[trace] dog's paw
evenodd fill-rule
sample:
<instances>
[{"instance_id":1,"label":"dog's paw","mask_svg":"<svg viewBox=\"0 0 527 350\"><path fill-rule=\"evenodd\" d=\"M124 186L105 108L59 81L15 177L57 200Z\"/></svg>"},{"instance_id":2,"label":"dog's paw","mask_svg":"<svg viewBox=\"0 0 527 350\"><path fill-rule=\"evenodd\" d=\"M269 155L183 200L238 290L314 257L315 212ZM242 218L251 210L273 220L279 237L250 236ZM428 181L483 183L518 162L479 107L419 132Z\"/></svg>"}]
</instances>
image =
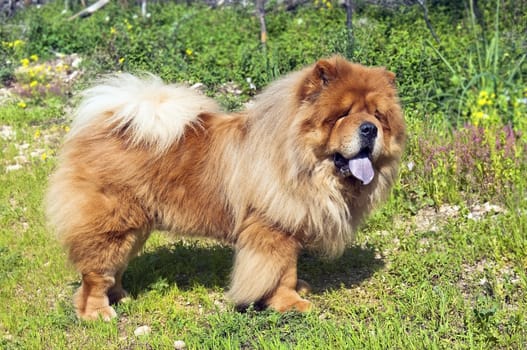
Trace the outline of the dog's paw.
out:
<instances>
[{"instance_id":1,"label":"dog's paw","mask_svg":"<svg viewBox=\"0 0 527 350\"><path fill-rule=\"evenodd\" d=\"M312 303L307 300L302 298L298 298L294 300L288 298L287 300L275 300L269 304L269 307L281 313L291 311L306 312L310 311L312 307Z\"/></svg>"},{"instance_id":2,"label":"dog's paw","mask_svg":"<svg viewBox=\"0 0 527 350\"><path fill-rule=\"evenodd\" d=\"M309 301L305 299L303 299L296 302L292 305L290 306L289 310L293 310L301 312L309 312L312 308L312 303Z\"/></svg>"},{"instance_id":3,"label":"dog's paw","mask_svg":"<svg viewBox=\"0 0 527 350\"><path fill-rule=\"evenodd\" d=\"M298 294L299 293L301 295L305 295L311 292L311 287L306 281L299 279L297 281L296 288L295 288Z\"/></svg>"},{"instance_id":4,"label":"dog's paw","mask_svg":"<svg viewBox=\"0 0 527 350\"><path fill-rule=\"evenodd\" d=\"M107 294L109 299L109 303L111 304L115 304L121 302L126 302L131 299L129 299L129 295L127 291L125 289L121 288L113 288L109 290Z\"/></svg>"},{"instance_id":5,"label":"dog's paw","mask_svg":"<svg viewBox=\"0 0 527 350\"><path fill-rule=\"evenodd\" d=\"M304 312L311 310L311 304L308 300L304 299L298 294L296 290L291 289L287 288L278 288L275 292L273 296L266 301L268 307L275 310L279 312L295 311Z\"/></svg>"},{"instance_id":6,"label":"dog's paw","mask_svg":"<svg viewBox=\"0 0 527 350\"><path fill-rule=\"evenodd\" d=\"M114 309L110 306L106 306L104 307L92 309L88 308L83 312L77 311L77 315L80 319L88 321L94 321L100 319L107 322L118 316Z\"/></svg>"}]
</instances>

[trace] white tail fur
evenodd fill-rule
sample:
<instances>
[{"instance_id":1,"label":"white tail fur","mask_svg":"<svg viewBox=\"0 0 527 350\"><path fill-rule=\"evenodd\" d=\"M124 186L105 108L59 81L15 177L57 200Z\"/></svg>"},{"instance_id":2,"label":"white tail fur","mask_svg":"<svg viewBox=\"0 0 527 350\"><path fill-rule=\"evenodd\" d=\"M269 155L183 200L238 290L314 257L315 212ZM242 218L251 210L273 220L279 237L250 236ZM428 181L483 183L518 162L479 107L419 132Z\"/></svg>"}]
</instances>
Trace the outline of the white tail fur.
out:
<instances>
[{"instance_id":1,"label":"white tail fur","mask_svg":"<svg viewBox=\"0 0 527 350\"><path fill-rule=\"evenodd\" d=\"M166 84L158 77L151 75L142 78L126 73L122 73L106 77L93 87L83 92L84 98L75 115L69 136L73 137L94 122L100 122L102 116L107 116L104 122L114 126L118 129L128 125L131 135L132 144L144 143L153 146L161 153L183 136L185 128L197 122L197 116L203 112L217 112L219 109L215 101L187 87Z\"/></svg>"}]
</instances>

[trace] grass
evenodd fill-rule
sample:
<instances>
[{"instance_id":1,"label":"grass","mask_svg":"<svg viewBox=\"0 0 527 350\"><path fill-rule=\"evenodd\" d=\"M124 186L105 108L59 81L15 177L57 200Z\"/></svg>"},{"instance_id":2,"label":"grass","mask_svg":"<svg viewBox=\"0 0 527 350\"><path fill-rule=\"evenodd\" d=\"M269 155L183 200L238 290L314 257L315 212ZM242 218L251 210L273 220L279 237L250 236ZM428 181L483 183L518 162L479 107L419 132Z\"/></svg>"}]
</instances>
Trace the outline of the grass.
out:
<instances>
[{"instance_id":1,"label":"grass","mask_svg":"<svg viewBox=\"0 0 527 350\"><path fill-rule=\"evenodd\" d=\"M7 349L126 348L168 348L177 340L184 340L189 348L203 349L360 348L520 348L527 344L526 300L527 280L525 276L527 239L526 198L510 199L503 212L487 213L477 220L467 218L474 209L445 205L437 209L397 210L398 195L372 218L360 232L356 243L338 261L326 262L304 253L300 260L299 275L312 284L315 309L306 315L291 313L281 315L271 311L238 313L224 298L232 259L231 249L212 242L170 238L160 233L154 235L141 255L132 262L124 278L126 287L132 294L131 301L117 306L120 319L110 322L80 322L75 317L70 298L80 280L46 226L40 205L47 177L55 161L53 156L31 158L20 170L5 172L5 166L19 156L19 144L30 144L22 153L29 154L36 149L55 149L61 136L44 137L64 133L63 129L46 121L43 109L35 107L3 124L11 125L16 134L12 140L2 140L3 158L0 194L1 211L0 262L0 346ZM137 337L133 331L142 324L152 328L151 334ZM29 123L22 119L34 113Z\"/></svg>"},{"instance_id":2,"label":"grass","mask_svg":"<svg viewBox=\"0 0 527 350\"><path fill-rule=\"evenodd\" d=\"M431 95L434 86L448 86L444 73L434 74L444 62L422 56L425 46L397 51L417 29L398 31L396 22L389 37L385 16L373 13L367 29L357 27L358 57L370 64L385 60L404 71L400 79L410 136L398 183L389 201L361 228L356 241L337 261L324 261L306 253L299 260L299 275L314 287L309 297L316 307L306 314L251 310L238 313L225 298L233 255L231 248L206 240L192 240L155 233L139 257L132 261L124 277L125 288L132 294L129 301L116 306L119 318L110 322L82 322L76 318L70 299L80 280L47 226L41 209L47 178L56 163L55 154L68 127L66 117L76 101L69 99L69 91L60 97L46 96L22 99L16 96L0 101L0 349L172 349L176 340L184 340L188 349L518 349L527 347L527 178L526 139L498 125L494 128L463 127L447 129L448 110L438 110L439 95L409 103L407 95L421 93L417 85ZM298 18L310 19L309 8L295 14L270 13L270 32L276 35L267 61L243 45L241 58L235 56L218 66L205 54L207 47L200 39L208 31L194 32L195 40L166 50L182 50L178 63L185 60L185 71L174 73L175 66L153 59L148 65L158 66L164 75L188 81L210 81L208 93L218 96L229 106L238 106L253 93L241 85L240 97L221 89L230 76L243 82L247 72L255 73L265 65L277 66L257 80L258 88L277 72L285 71L300 63L303 44L298 35L285 29L301 24ZM375 28L381 28L393 56L374 56L378 33ZM118 48L128 53L125 65L144 67L142 55L136 61L130 52L140 46L140 41ZM117 57L114 53L95 59L84 53L86 67L97 72L102 63ZM69 40L66 46L81 50L84 44L74 37L46 36L55 44ZM510 96L524 96L522 76L510 83ZM104 25L104 15L78 25L85 31ZM207 22L211 11L196 7L189 12L197 20ZM326 10L315 23L322 26L339 16ZM444 40L461 34L437 26L438 33ZM427 67L415 72L416 81L407 69L417 61ZM136 336L133 332L143 324L151 328L151 334ZM444 46L441 53L450 63L461 64ZM214 40L224 40L237 47L219 28ZM133 17L127 13L116 13L116 24ZM306 45L310 56L316 49L311 39ZM477 100L464 102L466 108L477 108ZM192 60L184 51L187 46L195 49ZM29 42L26 47L40 48L41 42ZM251 27L252 20L243 18L243 26ZM149 41L148 27L140 40ZM40 18L39 29L47 28L41 22L53 17ZM517 71L518 58L508 67ZM233 35L247 40L247 32ZM58 16L56 8L43 9ZM44 52L38 52L41 62L46 60ZM284 63L290 52L291 67ZM30 55L18 52L17 60ZM166 21L170 27L169 13L164 13ZM158 29L149 34L165 35ZM236 19L236 11L226 17ZM273 45L284 52L273 52ZM360 35L369 30L367 39ZM462 36L461 42L472 40Z\"/></svg>"}]
</instances>

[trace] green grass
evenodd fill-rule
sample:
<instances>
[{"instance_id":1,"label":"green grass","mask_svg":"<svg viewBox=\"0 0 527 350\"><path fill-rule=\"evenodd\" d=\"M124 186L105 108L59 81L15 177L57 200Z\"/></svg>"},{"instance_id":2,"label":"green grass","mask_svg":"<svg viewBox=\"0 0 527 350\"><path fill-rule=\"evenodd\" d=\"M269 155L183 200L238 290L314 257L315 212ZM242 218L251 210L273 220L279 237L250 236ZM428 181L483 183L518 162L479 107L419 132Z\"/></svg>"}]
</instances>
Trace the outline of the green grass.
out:
<instances>
[{"instance_id":1,"label":"green grass","mask_svg":"<svg viewBox=\"0 0 527 350\"><path fill-rule=\"evenodd\" d=\"M41 201L47 177L55 161L51 154L45 161L38 157L23 165L23 169L6 172L5 165L13 161L17 144L29 143L26 155L39 148L56 149L56 139L45 138L61 129L45 121L43 109L37 107L25 111L32 116L28 124L20 117L8 121L16 133L15 140L2 140L1 202L0 270L0 346L7 349L92 348L168 348L176 339L184 340L189 348L201 349L238 348L274 349L287 348L374 348L521 348L527 344L527 308L526 249L527 199L510 197L504 213L488 214L478 221L466 218L471 208L460 207L453 215L431 212L426 216L422 208L415 216L409 209L399 211L397 202L403 199L397 196L372 218L359 234L356 244L348 249L342 258L328 263L304 253L299 262L299 275L310 282L314 288L310 297L316 308L308 314L289 313L281 315L271 311L238 313L224 298L232 259L231 249L209 241L174 240L161 233L153 235L142 254L132 262L124 278L125 287L132 293L131 301L117 306L119 319L109 323L77 321L70 299L79 282L78 276L68 264L65 255L46 226L42 212ZM134 330L141 325L151 326L152 334L134 337Z\"/></svg>"},{"instance_id":2,"label":"green grass","mask_svg":"<svg viewBox=\"0 0 527 350\"><path fill-rule=\"evenodd\" d=\"M306 253L299 260L299 277L309 282L313 289L309 297L315 308L306 314L257 311L237 312L225 297L233 255L231 248L208 240L191 240L155 233L124 275L124 286L131 294L130 301L115 306L120 318L109 322L83 322L76 319L71 300L80 280L45 222L42 204L47 178L56 163L56 152L66 131L68 112L75 103L69 92L60 97L21 98L16 95L0 102L0 224L0 349L171 349L175 340L183 340L189 349L527 349L527 185L527 138L506 136L501 123L484 129L454 128L450 107L441 105L442 98L455 96L446 67L422 37L427 32L417 11L409 10L397 18L370 8L357 15L369 16L367 24L357 24L355 58L369 64L383 64L397 71L410 134L399 181L390 199L361 229L354 244L337 261L324 261ZM101 71L120 69L138 70L147 68L170 79L207 82L207 93L219 97L226 106L238 107L254 93L244 83L247 76L255 77L258 89L275 76L328 52L343 52L348 49L340 42L342 11L303 8L295 12L270 11L269 22L271 40L266 57L250 39L257 34L257 22L241 9L221 10L224 21L211 37L206 25L216 21L207 8L172 5L173 12L152 6L153 17L127 46L123 38L112 47L104 35L110 29L103 12L76 24L78 31L58 30L66 25L59 16L61 3L41 9L47 14L34 23L34 11L10 21L31 26L26 37L17 38L7 27L0 26L8 40L23 39L28 43L17 52L0 51L13 62L36 52L45 61L46 50L59 48L83 54L87 79ZM459 15L434 9L431 13L444 46L437 50L453 67L464 67L454 42L471 43L473 33L464 34L450 23ZM503 71L521 72L509 82L507 95L525 97L522 58L501 61ZM140 19L133 19L134 8L121 11L116 5L112 24L125 31L124 17L137 26ZM519 99L519 107L500 102L500 108L519 116L526 107ZM242 95L235 96L221 89L229 80L241 87ZM155 54L145 61L139 48L148 41ZM171 43L169 35L178 17L177 30L185 40ZM134 336L134 330L145 324L153 329L149 335ZM510 18L499 31L518 34ZM462 100L460 105L467 110L479 107L476 100ZM314 45L320 27L324 28L325 41ZM13 77L12 66L2 67L2 77ZM117 65L114 58L124 53L126 57L124 68ZM516 49L502 41L499 47L512 55ZM310 35L303 37L295 28L300 25ZM207 44L205 39L223 43L223 47ZM186 57L186 47L194 49L193 58ZM195 33L187 23L200 23ZM465 70L468 79L480 73ZM213 58L221 54L225 58L217 63ZM79 81L75 88L85 87L86 81ZM526 133L519 123L514 130Z\"/></svg>"}]
</instances>

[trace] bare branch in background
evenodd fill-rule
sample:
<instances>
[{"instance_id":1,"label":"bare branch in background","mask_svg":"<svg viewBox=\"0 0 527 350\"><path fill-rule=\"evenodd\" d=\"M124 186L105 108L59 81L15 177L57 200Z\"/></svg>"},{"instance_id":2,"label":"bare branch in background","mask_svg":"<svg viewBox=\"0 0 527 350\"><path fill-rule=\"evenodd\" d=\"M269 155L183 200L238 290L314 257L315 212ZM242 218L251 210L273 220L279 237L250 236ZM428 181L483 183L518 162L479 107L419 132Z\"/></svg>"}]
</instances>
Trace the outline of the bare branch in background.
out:
<instances>
[{"instance_id":1,"label":"bare branch in background","mask_svg":"<svg viewBox=\"0 0 527 350\"><path fill-rule=\"evenodd\" d=\"M147 0L141 0L141 13L143 18L146 17L147 13Z\"/></svg>"},{"instance_id":2,"label":"bare branch in background","mask_svg":"<svg viewBox=\"0 0 527 350\"><path fill-rule=\"evenodd\" d=\"M70 17L69 20L72 20L78 17L82 18L87 17L91 15L106 5L111 1L109 0L100 0L85 9Z\"/></svg>"},{"instance_id":3,"label":"bare branch in background","mask_svg":"<svg viewBox=\"0 0 527 350\"><path fill-rule=\"evenodd\" d=\"M261 43L265 48L267 41L267 32L265 18L265 0L256 0L256 12L260 22L260 34L261 32L260 39Z\"/></svg>"},{"instance_id":4,"label":"bare branch in background","mask_svg":"<svg viewBox=\"0 0 527 350\"><path fill-rule=\"evenodd\" d=\"M440 43L440 40L435 31L430 21L428 14L428 8L427 8L425 0L416 0L416 1L421 7L422 8L425 22L433 37L438 44Z\"/></svg>"},{"instance_id":5,"label":"bare branch in background","mask_svg":"<svg viewBox=\"0 0 527 350\"><path fill-rule=\"evenodd\" d=\"M352 21L353 9L353 1L351 0L345 0L344 7L345 5L346 13L346 25L348 37L348 49L349 47L348 54L352 55L351 54L352 49L353 51L354 45L354 37Z\"/></svg>"}]
</instances>

